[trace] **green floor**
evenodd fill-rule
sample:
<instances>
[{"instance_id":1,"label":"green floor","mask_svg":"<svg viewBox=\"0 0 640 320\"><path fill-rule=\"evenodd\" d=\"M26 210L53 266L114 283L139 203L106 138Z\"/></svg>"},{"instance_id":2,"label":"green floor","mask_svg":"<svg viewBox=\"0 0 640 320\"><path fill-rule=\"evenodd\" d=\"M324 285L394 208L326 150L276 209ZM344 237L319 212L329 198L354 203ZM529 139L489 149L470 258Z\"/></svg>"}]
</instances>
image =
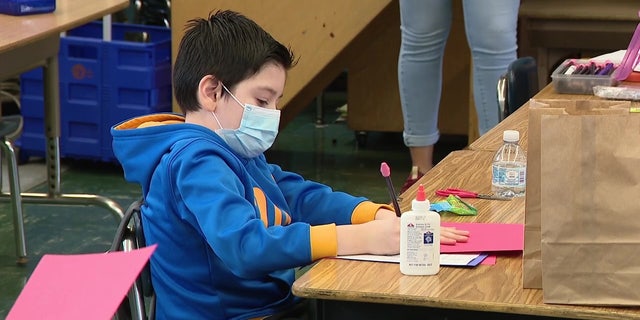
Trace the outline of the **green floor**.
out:
<instances>
[{"instance_id":1,"label":"green floor","mask_svg":"<svg viewBox=\"0 0 640 320\"><path fill-rule=\"evenodd\" d=\"M335 189L369 197L373 201L388 202L389 198L384 179L380 176L379 167L383 160L392 167L392 178L397 191L410 171L410 162L407 149L403 146L401 133L368 132L365 146L357 145L355 133L350 130L345 122L334 122L340 114L334 110L345 102L338 96L325 102L323 116L325 120L324 125L317 125L316 109L313 104L282 131L272 149L266 153L268 160L281 166L286 170L298 172L309 179L329 184ZM67 254L105 252L110 245L118 221L106 210L96 207L36 205L26 204L24 208L27 244L30 260L26 266L16 266L13 227L8 204L0 204L0 319L5 317L43 254ZM141 194L138 187L125 181L119 166L114 164L90 162L67 159L62 164L67 168L62 175L62 191L66 193L92 193L110 197L124 208ZM450 151L465 147L467 137L443 137L442 142L436 146L436 159L440 159ZM30 191L45 191L45 185L41 184Z\"/></svg>"}]
</instances>

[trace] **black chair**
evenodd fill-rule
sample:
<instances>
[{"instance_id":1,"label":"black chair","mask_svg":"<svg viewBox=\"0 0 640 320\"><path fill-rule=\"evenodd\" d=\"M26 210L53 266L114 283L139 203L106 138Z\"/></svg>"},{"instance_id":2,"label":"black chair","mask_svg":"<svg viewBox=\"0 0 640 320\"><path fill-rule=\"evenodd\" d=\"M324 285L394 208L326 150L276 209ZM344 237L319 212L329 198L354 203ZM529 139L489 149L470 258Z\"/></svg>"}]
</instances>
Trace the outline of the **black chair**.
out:
<instances>
[{"instance_id":1,"label":"black chair","mask_svg":"<svg viewBox=\"0 0 640 320\"><path fill-rule=\"evenodd\" d=\"M122 320L134 319L137 320L151 320L155 319L155 305L156 299L151 280L150 267L148 262L134 283L127 296L123 301L116 312L115 319ZM113 242L109 251L129 251L147 246L146 245L141 220L141 212L140 208L143 203L143 199L138 199L131 204L125 212L116 232Z\"/></svg>"},{"instance_id":2,"label":"black chair","mask_svg":"<svg viewBox=\"0 0 640 320\"><path fill-rule=\"evenodd\" d=\"M8 194L11 199L11 209L13 217L17 263L23 265L28 261L27 254L22 201L20 183L18 171L18 158L13 140L21 134L23 125L23 118L21 114L8 114L4 113L0 118L0 137L1 141L0 148L3 158L7 163L7 171L9 178L9 192ZM18 110L20 109L20 102L18 98L19 93L9 89L5 90L5 86L10 86L11 82L2 82L0 85L0 96L10 98L15 104ZM0 187L3 179L0 175ZM0 100L0 106L2 106L2 100Z\"/></svg>"},{"instance_id":3,"label":"black chair","mask_svg":"<svg viewBox=\"0 0 640 320\"><path fill-rule=\"evenodd\" d=\"M507 71L498 81L497 90L497 95L499 107L499 120L501 121L527 102L532 97L539 91L537 65L534 57L521 57L509 64Z\"/></svg>"}]
</instances>

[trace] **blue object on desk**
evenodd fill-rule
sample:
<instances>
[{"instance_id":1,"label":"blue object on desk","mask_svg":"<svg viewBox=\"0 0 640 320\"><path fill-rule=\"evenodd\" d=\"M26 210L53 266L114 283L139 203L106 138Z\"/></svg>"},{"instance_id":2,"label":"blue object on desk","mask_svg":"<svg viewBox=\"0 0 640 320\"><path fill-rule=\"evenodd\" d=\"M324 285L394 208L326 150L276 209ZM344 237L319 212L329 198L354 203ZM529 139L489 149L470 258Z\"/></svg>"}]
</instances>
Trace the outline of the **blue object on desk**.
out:
<instances>
[{"instance_id":1,"label":"blue object on desk","mask_svg":"<svg viewBox=\"0 0 640 320\"><path fill-rule=\"evenodd\" d=\"M440 201L435 203L431 203L430 208L431 211L439 212L443 211L447 211L451 209L452 207L452 205L445 200L444 201Z\"/></svg>"},{"instance_id":2,"label":"blue object on desk","mask_svg":"<svg viewBox=\"0 0 640 320\"><path fill-rule=\"evenodd\" d=\"M474 267L478 265L485 259L489 256L488 255L487 253L480 253L479 256L470 261L466 266L469 267Z\"/></svg>"},{"instance_id":3,"label":"blue object on desk","mask_svg":"<svg viewBox=\"0 0 640 320\"><path fill-rule=\"evenodd\" d=\"M20 15L26 15L43 13L47 13L55 11L56 5L56 0L0 0L0 13L19 16Z\"/></svg>"}]
</instances>

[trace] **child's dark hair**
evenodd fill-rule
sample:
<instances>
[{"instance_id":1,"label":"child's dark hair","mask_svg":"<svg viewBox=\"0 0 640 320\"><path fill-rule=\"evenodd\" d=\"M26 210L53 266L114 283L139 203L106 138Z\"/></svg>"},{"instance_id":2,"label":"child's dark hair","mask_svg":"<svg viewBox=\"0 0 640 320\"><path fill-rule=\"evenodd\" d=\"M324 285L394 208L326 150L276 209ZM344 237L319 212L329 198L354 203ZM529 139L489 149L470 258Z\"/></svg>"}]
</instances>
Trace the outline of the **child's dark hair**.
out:
<instances>
[{"instance_id":1,"label":"child's dark hair","mask_svg":"<svg viewBox=\"0 0 640 320\"><path fill-rule=\"evenodd\" d=\"M231 90L237 83L252 76L260 70L265 63L274 62L288 70L294 65L294 55L289 49L276 40L256 23L243 15L233 11L225 10L210 13L208 19L199 18L190 20L187 24L185 34L181 40L173 70L173 78L174 96L183 113L200 110L197 95L199 82L205 75L213 75Z\"/></svg>"}]
</instances>

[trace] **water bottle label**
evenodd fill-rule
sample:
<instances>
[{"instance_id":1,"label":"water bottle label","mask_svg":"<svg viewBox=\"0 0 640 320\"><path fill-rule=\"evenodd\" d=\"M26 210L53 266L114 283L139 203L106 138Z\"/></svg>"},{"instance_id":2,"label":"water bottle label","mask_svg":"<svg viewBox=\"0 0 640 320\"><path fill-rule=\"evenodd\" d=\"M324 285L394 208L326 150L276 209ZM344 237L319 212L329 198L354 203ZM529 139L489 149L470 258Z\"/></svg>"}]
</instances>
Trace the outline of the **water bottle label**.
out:
<instances>
[{"instance_id":1,"label":"water bottle label","mask_svg":"<svg viewBox=\"0 0 640 320\"><path fill-rule=\"evenodd\" d=\"M493 169L493 177L492 184L497 186L510 187L524 187L526 183L526 167L507 167L499 165L494 165L492 171Z\"/></svg>"}]
</instances>

